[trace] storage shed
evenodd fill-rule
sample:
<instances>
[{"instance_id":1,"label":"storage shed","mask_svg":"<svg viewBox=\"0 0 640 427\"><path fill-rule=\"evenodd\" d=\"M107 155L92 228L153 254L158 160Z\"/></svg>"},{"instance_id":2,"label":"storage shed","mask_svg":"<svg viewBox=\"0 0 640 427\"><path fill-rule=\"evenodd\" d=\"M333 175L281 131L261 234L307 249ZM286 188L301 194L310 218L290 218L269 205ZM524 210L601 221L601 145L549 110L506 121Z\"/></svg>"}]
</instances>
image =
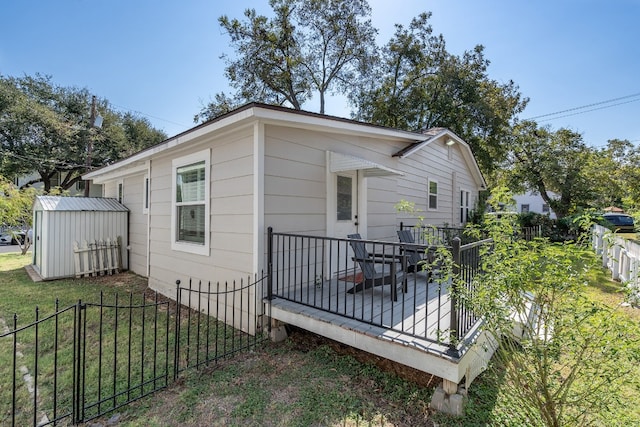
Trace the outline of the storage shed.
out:
<instances>
[{"instance_id":1,"label":"storage shed","mask_svg":"<svg viewBox=\"0 0 640 427\"><path fill-rule=\"evenodd\" d=\"M76 263L74 251L74 241L81 245L85 242L113 240L118 239L120 243L120 250L121 268L128 268L127 250L128 242L128 216L129 210L115 199L104 198L48 196L37 196L33 208L33 268L45 280L76 276Z\"/></svg>"}]
</instances>

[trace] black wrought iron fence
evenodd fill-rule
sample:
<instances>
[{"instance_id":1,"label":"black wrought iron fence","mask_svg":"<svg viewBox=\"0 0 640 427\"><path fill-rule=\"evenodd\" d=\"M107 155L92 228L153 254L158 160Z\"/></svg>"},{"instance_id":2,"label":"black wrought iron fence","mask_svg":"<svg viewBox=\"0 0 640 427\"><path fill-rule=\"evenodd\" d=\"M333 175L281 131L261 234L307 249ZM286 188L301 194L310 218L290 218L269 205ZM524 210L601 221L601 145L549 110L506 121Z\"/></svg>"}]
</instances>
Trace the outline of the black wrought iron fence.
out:
<instances>
[{"instance_id":1,"label":"black wrought iron fence","mask_svg":"<svg viewBox=\"0 0 640 427\"><path fill-rule=\"evenodd\" d=\"M465 229L462 227L436 226L425 224L408 224L400 221L399 230L410 230L416 243L424 245L440 245L451 246L454 238L459 238L463 244L470 243L478 239L474 237L470 236L465 233Z\"/></svg>"},{"instance_id":2,"label":"black wrought iron fence","mask_svg":"<svg viewBox=\"0 0 640 427\"><path fill-rule=\"evenodd\" d=\"M344 239L275 232L269 228L269 274L268 299L280 298L338 316L441 344L456 346L475 325L479 318L477 314L472 312L458 296L463 289L452 288L452 284L464 283L469 292L474 285L473 278L480 270L480 248L490 241L485 241L464 245L455 236L451 241L452 245L430 245L356 239ZM453 275L459 276L461 280L450 280L442 263L434 253L442 250L448 251L453 262ZM355 244L366 251L365 256L357 250Z\"/></svg>"},{"instance_id":3,"label":"black wrought iron fence","mask_svg":"<svg viewBox=\"0 0 640 427\"><path fill-rule=\"evenodd\" d=\"M482 272L481 265L483 252L489 250L494 240L488 239L462 245L460 239L454 239L452 243L453 275L458 280L453 280L452 305L454 308L451 312L451 331L454 333L452 341L452 350L455 351L460 341L465 339L466 335L471 331L482 318L482 314L474 311L464 301L473 299L477 291L478 281L474 280Z\"/></svg>"},{"instance_id":4,"label":"black wrought iron fence","mask_svg":"<svg viewBox=\"0 0 640 427\"><path fill-rule=\"evenodd\" d=\"M258 300L254 296L263 279L250 280L216 285L189 282L188 287L177 286L177 303L157 293L107 297L101 293L99 301L94 303L81 301L63 308L56 302L52 313L42 317L40 308L35 309L33 322L20 326L17 314L0 332L0 426L40 426L82 423L103 416L121 407L165 388L185 370L210 364L256 346L266 339L257 320Z\"/></svg>"}]
</instances>

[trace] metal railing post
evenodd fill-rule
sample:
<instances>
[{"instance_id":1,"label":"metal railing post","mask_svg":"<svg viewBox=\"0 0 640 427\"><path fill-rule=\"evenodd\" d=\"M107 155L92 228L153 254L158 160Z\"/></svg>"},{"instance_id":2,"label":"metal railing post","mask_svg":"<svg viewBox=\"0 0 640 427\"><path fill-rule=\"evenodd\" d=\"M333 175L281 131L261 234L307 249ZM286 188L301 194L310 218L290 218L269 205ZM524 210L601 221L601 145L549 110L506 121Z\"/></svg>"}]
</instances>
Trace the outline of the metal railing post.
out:
<instances>
[{"instance_id":1,"label":"metal railing post","mask_svg":"<svg viewBox=\"0 0 640 427\"><path fill-rule=\"evenodd\" d=\"M458 282L460 274L461 249L461 238L456 236L451 242L451 249L453 265L452 266L452 272L450 298L451 303L450 318L450 331L449 354L456 356L458 356L457 343L459 338L458 327L459 321L458 317L459 313L458 304Z\"/></svg>"},{"instance_id":2,"label":"metal railing post","mask_svg":"<svg viewBox=\"0 0 640 427\"><path fill-rule=\"evenodd\" d=\"M268 226L268 238L267 242L268 246L267 275L267 300L271 301L273 298L273 228Z\"/></svg>"}]
</instances>

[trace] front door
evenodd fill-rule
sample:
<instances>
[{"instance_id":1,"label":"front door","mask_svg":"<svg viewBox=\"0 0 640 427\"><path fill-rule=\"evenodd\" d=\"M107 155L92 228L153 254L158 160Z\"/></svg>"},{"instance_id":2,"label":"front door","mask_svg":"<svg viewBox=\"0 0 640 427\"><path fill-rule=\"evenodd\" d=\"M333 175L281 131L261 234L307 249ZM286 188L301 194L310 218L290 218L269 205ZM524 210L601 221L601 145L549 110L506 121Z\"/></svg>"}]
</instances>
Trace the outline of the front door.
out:
<instances>
[{"instance_id":1,"label":"front door","mask_svg":"<svg viewBox=\"0 0 640 427\"><path fill-rule=\"evenodd\" d=\"M359 232L359 221L358 216L359 200L358 171L342 171L337 173L333 174L333 184L331 190L332 201L330 210L328 214L332 223L333 229L328 236L337 238L344 239L349 235ZM330 277L334 277L337 275L344 276L352 267L352 263L349 262L353 255L349 246L345 241L336 241L332 241L331 247L326 249L330 251L330 263L325 272Z\"/></svg>"},{"instance_id":2,"label":"front door","mask_svg":"<svg viewBox=\"0 0 640 427\"><path fill-rule=\"evenodd\" d=\"M343 238L350 234L358 233L358 180L357 171L340 172L336 174L336 181L334 189L335 204L336 208L333 214L335 223L334 228L334 237Z\"/></svg>"}]
</instances>

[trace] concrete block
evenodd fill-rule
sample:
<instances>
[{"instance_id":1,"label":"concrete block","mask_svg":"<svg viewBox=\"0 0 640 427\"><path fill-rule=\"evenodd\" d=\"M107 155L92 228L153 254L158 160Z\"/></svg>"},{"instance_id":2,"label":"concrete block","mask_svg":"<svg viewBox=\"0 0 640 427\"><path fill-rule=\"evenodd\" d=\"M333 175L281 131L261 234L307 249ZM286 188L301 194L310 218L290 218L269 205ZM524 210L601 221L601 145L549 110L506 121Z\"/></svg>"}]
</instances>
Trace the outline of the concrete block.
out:
<instances>
[{"instance_id":1,"label":"concrete block","mask_svg":"<svg viewBox=\"0 0 640 427\"><path fill-rule=\"evenodd\" d=\"M441 412L458 417L460 417L464 415L465 396L458 394L447 394L442 387L438 387L434 392L430 405L431 408L439 412Z\"/></svg>"},{"instance_id":2,"label":"concrete block","mask_svg":"<svg viewBox=\"0 0 640 427\"><path fill-rule=\"evenodd\" d=\"M272 327L270 334L270 337L271 341L276 342L281 342L287 339L288 335L286 329L284 325L281 325L276 327Z\"/></svg>"}]
</instances>

